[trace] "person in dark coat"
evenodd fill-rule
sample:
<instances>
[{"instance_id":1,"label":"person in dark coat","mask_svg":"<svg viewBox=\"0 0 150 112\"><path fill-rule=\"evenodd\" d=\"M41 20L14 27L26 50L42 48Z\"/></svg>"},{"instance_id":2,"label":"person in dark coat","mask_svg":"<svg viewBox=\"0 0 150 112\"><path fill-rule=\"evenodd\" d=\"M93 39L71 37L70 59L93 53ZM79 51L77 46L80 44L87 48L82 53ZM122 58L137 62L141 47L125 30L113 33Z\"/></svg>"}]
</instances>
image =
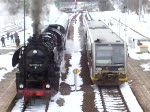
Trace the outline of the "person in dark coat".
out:
<instances>
[{"instance_id":1,"label":"person in dark coat","mask_svg":"<svg viewBox=\"0 0 150 112\"><path fill-rule=\"evenodd\" d=\"M2 43L2 47L6 47L5 44L5 39L2 35L1 39Z\"/></svg>"},{"instance_id":2,"label":"person in dark coat","mask_svg":"<svg viewBox=\"0 0 150 112\"><path fill-rule=\"evenodd\" d=\"M11 39L11 43L14 43L13 34L10 35Z\"/></svg>"},{"instance_id":3,"label":"person in dark coat","mask_svg":"<svg viewBox=\"0 0 150 112\"><path fill-rule=\"evenodd\" d=\"M8 41L9 39L10 33L8 32L6 33L7 39Z\"/></svg>"},{"instance_id":4,"label":"person in dark coat","mask_svg":"<svg viewBox=\"0 0 150 112\"><path fill-rule=\"evenodd\" d=\"M19 38L18 37L18 33L16 31L14 34L15 39Z\"/></svg>"},{"instance_id":5,"label":"person in dark coat","mask_svg":"<svg viewBox=\"0 0 150 112\"><path fill-rule=\"evenodd\" d=\"M19 36L16 38L15 39L16 47L18 47L19 49L20 45L20 41Z\"/></svg>"}]
</instances>

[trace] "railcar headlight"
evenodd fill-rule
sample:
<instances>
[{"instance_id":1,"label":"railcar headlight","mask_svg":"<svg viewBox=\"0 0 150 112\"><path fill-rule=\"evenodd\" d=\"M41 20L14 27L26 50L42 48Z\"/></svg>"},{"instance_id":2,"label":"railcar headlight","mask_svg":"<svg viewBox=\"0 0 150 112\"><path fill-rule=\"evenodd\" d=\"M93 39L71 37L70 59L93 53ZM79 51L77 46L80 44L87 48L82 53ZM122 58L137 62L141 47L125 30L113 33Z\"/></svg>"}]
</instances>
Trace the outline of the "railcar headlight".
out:
<instances>
[{"instance_id":1,"label":"railcar headlight","mask_svg":"<svg viewBox=\"0 0 150 112\"><path fill-rule=\"evenodd\" d=\"M33 50L33 54L37 54L37 50Z\"/></svg>"},{"instance_id":2,"label":"railcar headlight","mask_svg":"<svg viewBox=\"0 0 150 112\"><path fill-rule=\"evenodd\" d=\"M124 69L125 68L121 67L117 69L120 71L124 71Z\"/></svg>"},{"instance_id":3,"label":"railcar headlight","mask_svg":"<svg viewBox=\"0 0 150 112\"><path fill-rule=\"evenodd\" d=\"M22 89L24 86L23 84L20 84L19 87L20 88Z\"/></svg>"},{"instance_id":4,"label":"railcar headlight","mask_svg":"<svg viewBox=\"0 0 150 112\"><path fill-rule=\"evenodd\" d=\"M96 71L102 71L102 69L103 68L100 67L96 68Z\"/></svg>"},{"instance_id":5,"label":"railcar headlight","mask_svg":"<svg viewBox=\"0 0 150 112\"><path fill-rule=\"evenodd\" d=\"M50 86L49 84L46 84L46 87L47 89L51 87Z\"/></svg>"}]
</instances>

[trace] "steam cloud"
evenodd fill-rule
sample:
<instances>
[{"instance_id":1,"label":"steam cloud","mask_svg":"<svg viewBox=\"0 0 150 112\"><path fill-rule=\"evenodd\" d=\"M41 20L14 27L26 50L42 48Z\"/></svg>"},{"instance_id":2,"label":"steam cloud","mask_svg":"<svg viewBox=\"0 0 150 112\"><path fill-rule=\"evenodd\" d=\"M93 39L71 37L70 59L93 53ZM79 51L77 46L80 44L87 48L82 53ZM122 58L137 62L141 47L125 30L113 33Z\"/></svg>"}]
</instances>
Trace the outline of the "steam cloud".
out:
<instances>
[{"instance_id":1,"label":"steam cloud","mask_svg":"<svg viewBox=\"0 0 150 112\"><path fill-rule=\"evenodd\" d=\"M19 11L21 8L21 7L18 2L16 2L12 0L7 1L5 0L1 0L2 3L6 4L6 7L5 7L9 14L12 15L16 15Z\"/></svg>"},{"instance_id":2,"label":"steam cloud","mask_svg":"<svg viewBox=\"0 0 150 112\"><path fill-rule=\"evenodd\" d=\"M44 1L46 0L31 0L31 14L33 22L32 27L33 25L33 33L37 35L39 35L39 34L41 31L40 27L42 12L42 8L44 4Z\"/></svg>"},{"instance_id":3,"label":"steam cloud","mask_svg":"<svg viewBox=\"0 0 150 112\"><path fill-rule=\"evenodd\" d=\"M48 4L50 4L54 2L55 1L59 1L57 0L30 0L31 8L30 7L31 11L31 16L33 21L32 25L33 29L33 34L39 35L41 32L41 26L42 20L44 16L48 17L49 13L49 8L45 6Z\"/></svg>"}]
</instances>

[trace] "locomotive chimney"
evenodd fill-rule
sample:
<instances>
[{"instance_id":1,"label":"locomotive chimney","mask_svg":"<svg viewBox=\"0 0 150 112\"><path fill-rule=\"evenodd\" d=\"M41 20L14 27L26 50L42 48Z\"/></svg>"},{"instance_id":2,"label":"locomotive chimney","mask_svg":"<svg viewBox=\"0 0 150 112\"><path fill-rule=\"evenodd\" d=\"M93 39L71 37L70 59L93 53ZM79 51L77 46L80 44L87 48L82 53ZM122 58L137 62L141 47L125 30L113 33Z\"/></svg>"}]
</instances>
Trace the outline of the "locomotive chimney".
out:
<instances>
[{"instance_id":1,"label":"locomotive chimney","mask_svg":"<svg viewBox=\"0 0 150 112\"><path fill-rule=\"evenodd\" d=\"M41 27L40 29L41 25L41 21L42 9L44 2L44 0L31 0L31 14L33 22L32 24L33 30L33 34L39 35L41 32ZM38 37L37 35L36 38Z\"/></svg>"}]
</instances>

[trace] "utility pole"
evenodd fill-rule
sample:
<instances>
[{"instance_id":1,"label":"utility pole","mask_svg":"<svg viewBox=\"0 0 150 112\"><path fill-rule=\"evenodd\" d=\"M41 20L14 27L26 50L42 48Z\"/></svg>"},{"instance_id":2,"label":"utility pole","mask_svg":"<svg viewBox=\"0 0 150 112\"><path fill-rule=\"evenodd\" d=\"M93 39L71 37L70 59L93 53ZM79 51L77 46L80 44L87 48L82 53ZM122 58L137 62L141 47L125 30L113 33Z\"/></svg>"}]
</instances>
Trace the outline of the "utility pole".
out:
<instances>
[{"instance_id":1,"label":"utility pole","mask_svg":"<svg viewBox=\"0 0 150 112\"><path fill-rule=\"evenodd\" d=\"M143 2L143 0L139 0L139 19L141 22L142 14Z\"/></svg>"},{"instance_id":2,"label":"utility pole","mask_svg":"<svg viewBox=\"0 0 150 112\"><path fill-rule=\"evenodd\" d=\"M74 1L75 3L75 9L77 9L77 1L76 0Z\"/></svg>"},{"instance_id":3,"label":"utility pole","mask_svg":"<svg viewBox=\"0 0 150 112\"><path fill-rule=\"evenodd\" d=\"M25 26L26 22L26 16L25 18L26 14L26 1L24 0L24 47L25 45L25 36L26 24Z\"/></svg>"},{"instance_id":4,"label":"utility pole","mask_svg":"<svg viewBox=\"0 0 150 112\"><path fill-rule=\"evenodd\" d=\"M126 7L127 5L127 10L126 10L128 13L129 15L129 0L127 0L127 4Z\"/></svg>"},{"instance_id":5,"label":"utility pole","mask_svg":"<svg viewBox=\"0 0 150 112\"><path fill-rule=\"evenodd\" d=\"M119 38L120 36L120 11L118 9L119 17ZM120 0L118 0L118 4L120 8Z\"/></svg>"}]
</instances>

